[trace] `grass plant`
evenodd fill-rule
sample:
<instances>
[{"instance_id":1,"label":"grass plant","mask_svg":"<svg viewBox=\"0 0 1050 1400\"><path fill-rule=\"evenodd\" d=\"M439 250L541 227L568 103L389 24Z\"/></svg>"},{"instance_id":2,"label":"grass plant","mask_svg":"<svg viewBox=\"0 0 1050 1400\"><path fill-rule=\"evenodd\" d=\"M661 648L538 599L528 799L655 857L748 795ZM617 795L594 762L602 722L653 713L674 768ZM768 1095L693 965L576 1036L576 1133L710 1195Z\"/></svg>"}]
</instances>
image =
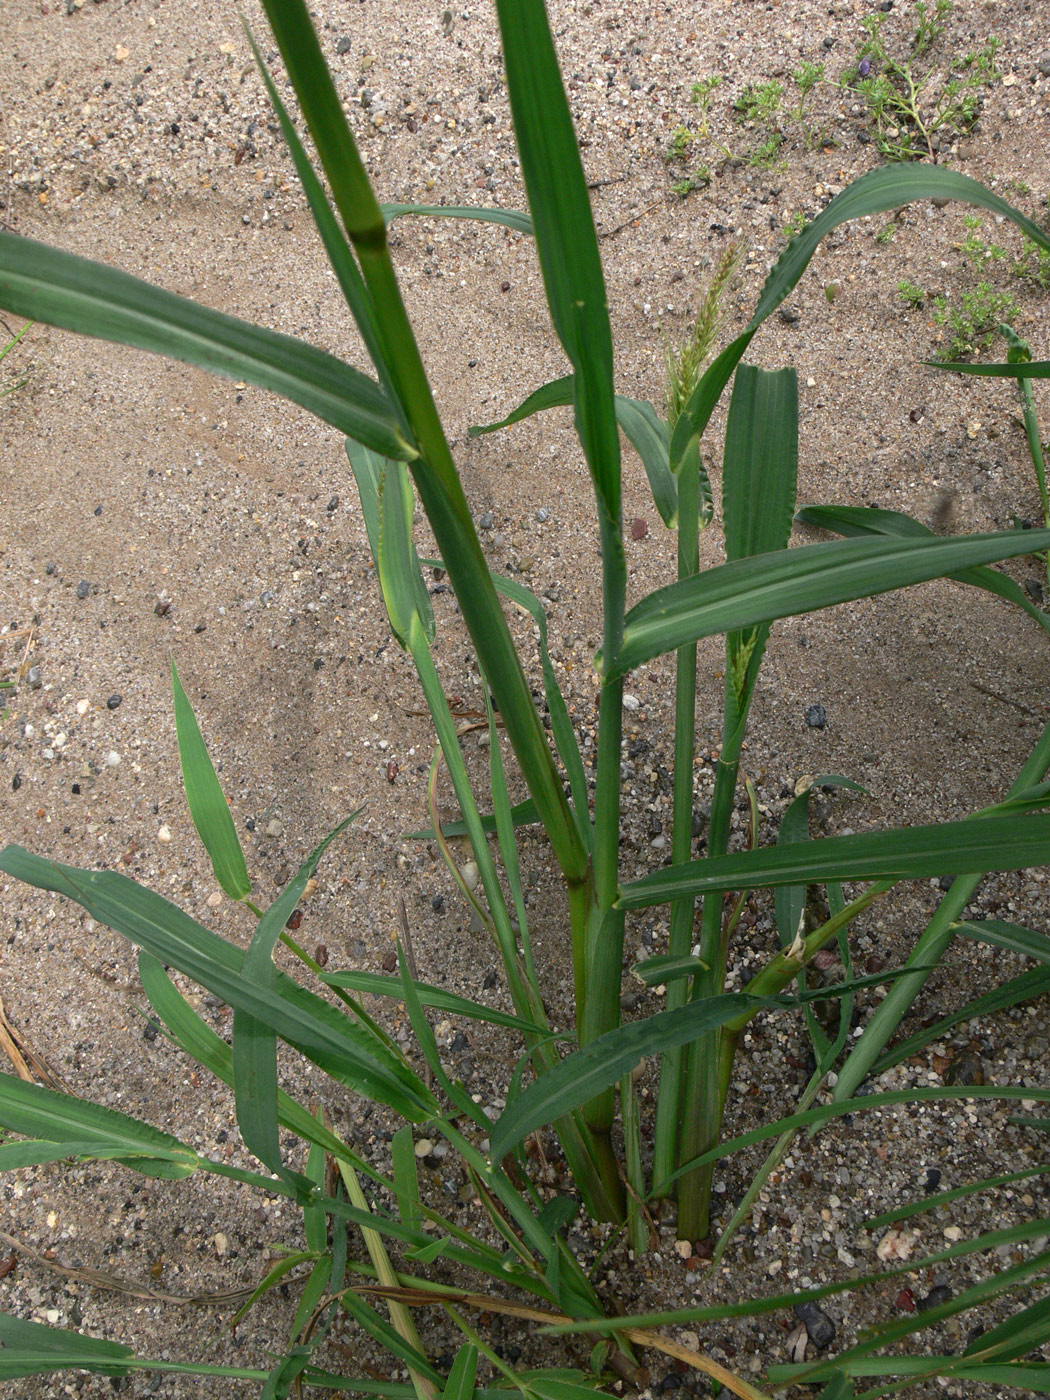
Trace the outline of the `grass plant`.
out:
<instances>
[{"instance_id":1,"label":"grass plant","mask_svg":"<svg viewBox=\"0 0 1050 1400\"><path fill-rule=\"evenodd\" d=\"M1050 861L1050 725L1043 731L1008 796L958 821L811 840L806 792L789 810L772 845L755 817L748 850L732 841L743 742L769 633L775 621L944 576L995 593L1050 631L1050 622L993 563L1050 547L1050 529L942 538L893 513L828 506L802 513L844 537L788 550L796 504L798 393L795 369L765 370L743 360L752 340L797 284L822 238L839 225L926 198L953 198L1003 216L1048 251L1050 236L989 189L944 167L888 166L852 183L791 241L769 274L749 324L715 355L717 323L734 258L718 266L690 340L672 355L664 409L616 393L610 316L587 188L542 0L496 0L528 212L379 205L302 0L263 0L278 49L321 166L318 174L268 72L259 64L326 252L374 368L374 378L311 346L169 294L115 270L0 232L0 305L20 315L182 359L287 396L344 434L391 630L416 665L461 823L431 832L461 880L447 838L467 834L481 892L470 896L501 958L513 1012L495 1020L523 1046L523 1065L494 1124L442 1066L426 1008L495 1019L489 1008L448 998L401 968L397 978L322 970L286 932L287 920L341 822L266 910L254 904L247 866L186 692L173 671L175 714L187 800L221 887L254 921L247 951L212 933L157 894L114 872L84 872L10 845L0 851L0 871L71 899L140 948L139 974L154 1011L177 1043L233 1088L240 1133L264 1170L251 1173L209 1161L167 1134L98 1106L0 1075L3 1168L94 1156L167 1178L212 1171L295 1201L303 1210L307 1280L286 1357L260 1379L266 1397L305 1383L375 1393L375 1382L322 1371L313 1358L335 1309L345 1308L411 1375L383 1394L470 1400L480 1355L496 1370L496 1387L547 1400L569 1400L613 1367L630 1376L636 1343L683 1351L652 1333L653 1318L613 1319L562 1233L578 1206L531 1183L523 1141L552 1124L584 1207L592 1219L626 1225L640 1249L648 1201L675 1193L681 1239L708 1235L712 1165L730 1153L772 1139L774 1162L791 1133L887 1103L969 1097L1050 1101L1050 1090L950 1088L856 1097L928 975L957 933L1034 958L1037 970L1003 996L1020 1000L1047 988L1045 940L1003 921L959 922L981 874ZM551 319L571 372L538 388L489 433L544 410L570 406L593 488L602 596L597 762L592 790L548 653L542 604L519 583L490 573L402 300L386 235L390 219L407 214L487 219L533 233ZM930 1312L876 1332L827 1362L769 1369L768 1382L820 1381L829 1400L850 1394L854 1376L890 1377L878 1395L918 1374L1024 1385L1047 1368L1023 1358L1050 1335L1046 1305L1023 1304L959 1357L894 1357L881 1347L945 1317L1025 1289L1050 1270L1045 1247ZM677 660L671 865L627 882L620 871L623 686L631 671L672 652ZM850 998L870 977L810 990L805 969L825 946L837 946L848 970L848 928L901 880L958 875L900 973L859 1041L848 1036ZM803 1110L729 1143L719 1140L737 1047L756 1015L805 1015L818 1066ZM490 740L488 792L476 794L431 653L436 628L411 532L416 497L426 514L483 674ZM477 1278L517 1287L531 1320L614 1339L588 1373L513 1373L465 1315L481 1296L498 1309L500 1293L436 1287L422 1272L438 1252ZM405 1121L389 1179L277 1087L278 1038L346 1088L389 1107ZM515 828L540 822L564 884L564 944L576 994L573 1026L550 1024L521 884ZM628 608L621 493L621 431L641 457L660 517L676 538L677 578ZM124 1348L0 1317L0 1378L83 1365L116 1376L145 1364ZM723 717L704 857L693 851L697 641L725 635ZM411 1176L411 1126L442 1136L465 1167L489 1225L476 1233L431 1209ZM621 1024L625 921L632 909L669 908L669 950L637 970L667 987L666 1010ZM735 931L746 892L773 890L780 951L729 993ZM720 502L727 563L701 571L697 536L716 505L700 456L700 439L731 380ZM524 608L538 625L552 749L503 611L506 602ZM423 1353L408 1310L423 1303L442 1307L462 1342L447 1376ZM427 1075L413 1065L359 998L379 993L404 1002ZM234 1008L232 1046L198 1019L166 969L189 978ZM652 1160L643 1151L633 1072L643 1057L660 1063ZM691 1321L768 1310L833 1292L834 1285L660 1318ZM926 1263L1047 1235L1043 1219L946 1249ZM693 1351L684 1359L747 1400L764 1392ZM512 808L496 723L496 710L529 801ZM279 942L328 993L311 991L275 965ZM982 369L1029 380L1050 375L1049 363L1032 361ZM841 1001L833 1037L807 1011L813 999ZM367 1210L360 1177L375 1179L393 1205ZM806 922L807 889L826 891L827 916ZM345 1222L359 1227L367 1260L346 1254ZM285 1151L282 1126L309 1146L305 1165ZM831 1102L814 1103L835 1064L840 1068ZM943 12L923 12L923 52ZM325 1156L337 1163L339 1187L330 1189ZM398 1271L389 1241L408 1251Z\"/></svg>"}]
</instances>

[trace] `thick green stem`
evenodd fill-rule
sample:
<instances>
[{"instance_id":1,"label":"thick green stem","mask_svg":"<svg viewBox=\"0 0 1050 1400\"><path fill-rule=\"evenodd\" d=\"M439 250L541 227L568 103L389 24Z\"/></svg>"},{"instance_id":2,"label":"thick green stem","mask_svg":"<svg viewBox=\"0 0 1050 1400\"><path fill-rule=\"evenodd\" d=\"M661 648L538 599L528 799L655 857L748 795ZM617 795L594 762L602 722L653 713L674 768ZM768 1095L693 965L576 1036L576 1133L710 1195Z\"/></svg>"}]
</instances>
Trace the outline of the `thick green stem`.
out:
<instances>
[{"instance_id":1,"label":"thick green stem","mask_svg":"<svg viewBox=\"0 0 1050 1400\"><path fill-rule=\"evenodd\" d=\"M577 1002L580 1045L585 1045L619 1025L625 913L613 907L618 895L623 679L604 680L600 697L594 831L594 899L587 927L588 942L583 1000ZM622 640L625 605L625 573L623 569L620 522L608 520L600 510L603 586L603 655L607 662L618 656ZM614 1117L614 1092L611 1088L584 1106L584 1117L598 1137L607 1137Z\"/></svg>"},{"instance_id":2,"label":"thick green stem","mask_svg":"<svg viewBox=\"0 0 1050 1400\"><path fill-rule=\"evenodd\" d=\"M685 1162L710 1150L717 1143L726 1093L720 1086L719 1075L721 1032L715 1031L704 1035L690 1045L686 1063L679 1162ZM721 856L727 852L739 765L739 754L746 727L746 708L742 714L727 660L724 741L717 765L707 846L708 856ZM727 954L723 925L723 901L720 892L704 897L701 919L700 958L708 967L695 978L692 994L694 1001L717 995L724 991ZM709 1229L709 1211L713 1163L686 1173L679 1181L679 1234L686 1239L705 1239Z\"/></svg>"},{"instance_id":3,"label":"thick green stem","mask_svg":"<svg viewBox=\"0 0 1050 1400\"><path fill-rule=\"evenodd\" d=\"M695 643L680 648L676 655L675 727L672 830L672 864L682 864L690 860L692 839L697 647ZM676 1170L680 1120L682 1115L682 1088L686 1049L681 1046L663 1056L656 1113L652 1175L653 1195L663 1195L662 1184ZM678 578L690 577L699 572L699 443L691 444L679 476ZM695 898L687 897L671 903L668 953L678 956L688 955L692 942L695 912ZM685 1005L688 992L687 979L679 978L667 985L667 1010Z\"/></svg>"}]
</instances>

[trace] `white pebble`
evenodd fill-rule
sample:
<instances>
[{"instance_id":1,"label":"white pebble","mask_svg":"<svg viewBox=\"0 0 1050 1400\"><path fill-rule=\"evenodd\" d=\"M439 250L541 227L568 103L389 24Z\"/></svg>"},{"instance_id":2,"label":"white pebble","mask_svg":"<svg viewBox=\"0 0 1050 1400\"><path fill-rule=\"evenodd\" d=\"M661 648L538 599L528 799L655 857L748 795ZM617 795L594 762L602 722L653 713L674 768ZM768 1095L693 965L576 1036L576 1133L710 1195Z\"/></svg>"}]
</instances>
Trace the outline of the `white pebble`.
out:
<instances>
[{"instance_id":1,"label":"white pebble","mask_svg":"<svg viewBox=\"0 0 1050 1400\"><path fill-rule=\"evenodd\" d=\"M423 1138L414 1143L414 1153L416 1157L421 1159L429 1156L432 1152L435 1146L434 1142L427 1138Z\"/></svg>"},{"instance_id":2,"label":"white pebble","mask_svg":"<svg viewBox=\"0 0 1050 1400\"><path fill-rule=\"evenodd\" d=\"M169 844L172 840L172 833L170 827L165 823L159 829L157 833L157 840L163 844Z\"/></svg>"},{"instance_id":3,"label":"white pebble","mask_svg":"<svg viewBox=\"0 0 1050 1400\"><path fill-rule=\"evenodd\" d=\"M111 750L106 756L106 765L110 767L115 767L119 765L121 761L121 756L116 750Z\"/></svg>"},{"instance_id":4,"label":"white pebble","mask_svg":"<svg viewBox=\"0 0 1050 1400\"><path fill-rule=\"evenodd\" d=\"M223 894L219 891L213 891L207 898L206 903L209 908L216 909L223 903Z\"/></svg>"},{"instance_id":5,"label":"white pebble","mask_svg":"<svg viewBox=\"0 0 1050 1400\"><path fill-rule=\"evenodd\" d=\"M640 707L640 701L638 697L630 693L623 694L623 704L626 709L632 712L636 712Z\"/></svg>"},{"instance_id":6,"label":"white pebble","mask_svg":"<svg viewBox=\"0 0 1050 1400\"><path fill-rule=\"evenodd\" d=\"M216 1254L221 1257L227 1253L229 1245L227 1237L223 1232L218 1232L214 1237L214 1246Z\"/></svg>"},{"instance_id":7,"label":"white pebble","mask_svg":"<svg viewBox=\"0 0 1050 1400\"><path fill-rule=\"evenodd\" d=\"M83 716L91 709L90 701L85 698L78 701L76 707L76 711L79 716Z\"/></svg>"}]
</instances>

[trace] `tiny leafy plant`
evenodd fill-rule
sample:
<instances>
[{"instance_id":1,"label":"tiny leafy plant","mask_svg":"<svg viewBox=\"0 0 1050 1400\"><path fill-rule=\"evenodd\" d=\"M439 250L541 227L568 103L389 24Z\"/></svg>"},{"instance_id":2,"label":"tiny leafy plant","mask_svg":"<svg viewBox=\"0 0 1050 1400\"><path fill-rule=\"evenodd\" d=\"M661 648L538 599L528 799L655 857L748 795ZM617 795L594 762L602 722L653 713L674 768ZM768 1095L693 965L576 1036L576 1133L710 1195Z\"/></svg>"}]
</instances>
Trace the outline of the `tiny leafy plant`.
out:
<instances>
[{"instance_id":1,"label":"tiny leafy plant","mask_svg":"<svg viewBox=\"0 0 1050 1400\"><path fill-rule=\"evenodd\" d=\"M331 192L331 201L258 50L256 57L333 271L375 371L370 375L312 346L188 301L103 265L0 231L0 307L169 356L284 394L343 436L390 629L413 663L436 733L427 830L501 960L511 1011L499 1013L426 984L401 956L397 977L320 968L285 928L307 881L351 817L322 840L269 908L256 905L244 856L188 697L173 669L175 717L187 801L221 887L251 922L247 949L215 934L156 893L115 872L78 870L10 844L0 851L0 872L74 901L139 948L142 989L173 1040L232 1088L242 1139L264 1169L254 1174L209 1161L163 1131L85 1101L0 1075L0 1168L93 1157L173 1179L208 1170L287 1197L303 1210L303 1290L287 1354L270 1372L233 1372L261 1382L267 1399L300 1384L377 1394L376 1382L324 1369L316 1358L334 1312L345 1309L411 1376L380 1388L395 1400L472 1400L479 1357L502 1388L539 1400L570 1400L613 1376L638 1378L635 1347L658 1346L746 1400L765 1400L757 1384L652 1331L660 1323L707 1321L813 1301L838 1285L630 1320L614 1315L598 1281L570 1249L565 1229L581 1208L645 1251L655 1202L674 1196L681 1241L708 1237L715 1161L766 1140L773 1148L714 1250L718 1259L797 1132L890 1103L959 1098L1050 1101L1050 1089L967 1085L856 1095L867 1078L935 1040L943 1021L889 1047L917 994L956 936L1025 956L1036 966L999 992L999 1008L1050 989L1046 938L1012 922L965 917L982 874L1050 861L1050 724L1043 729L1008 793L962 820L812 839L808 781L771 831L740 763L770 630L779 620L944 577L993 593L1050 633L1050 621L994 563L1050 548L1050 528L941 538L904 514L843 506L808 507L798 517L842 537L790 548L800 447L797 372L747 363L750 342L798 284L822 239L840 224L893 210L909 199L952 198L1005 217L1046 250L1050 236L992 191L958 172L926 166L873 171L845 189L790 242L768 275L748 325L718 350L735 252L718 261L691 335L670 353L660 405L618 394L606 288L582 164L542 0L497 0L509 98L530 212L379 204L303 0L263 0L278 52ZM520 581L490 572L399 288L386 229L396 216L474 218L533 236L553 328L571 368L474 436L570 407L594 494L603 621L595 665L599 739L591 776L549 654L544 606ZM916 1376L1029 1385L1029 1351L1050 1339L1050 1313L1023 1293L1050 1272L1050 1220L1040 1218L954 1244L905 1270L1043 1237L1040 1248L915 1317L875 1330L827 1361L768 1366L768 1384L820 1383L828 1400L850 1396L854 1377L878 1375L887 1394ZM670 863L630 880L621 865L625 681L665 655L675 666ZM740 1048L758 1017L801 1016L813 1048L813 1071L798 1112L726 1143L722 1126ZM426 516L484 679L488 774L474 785L433 654L437 626L412 532L417 499ZM326 1072L336 1092L360 1093L401 1117L381 1208L369 1209L359 1180L377 1169L278 1087L278 1040ZM427 1009L496 1022L521 1058L494 1123L442 1064ZM902 967L860 978L852 970L849 930L900 883L956 875ZM569 1025L552 1022L545 991L563 972L538 958L523 888L517 830L541 825L562 882L563 961L575 993ZM0 1375L7 1379L79 1365L116 1377L149 1364L124 1348L0 1315ZM674 578L628 607L620 432L638 455L675 554ZM482 1299L559 1333L582 1332L595 1343L591 1371L514 1372L466 1315ZM701 853L695 848L698 642L723 637L722 717ZM443 1138L468 1174L484 1224L454 1220L427 1201L412 1173L412 1130ZM627 919L657 907L668 911L667 947L633 968L646 985L666 988L664 1009L623 1022ZM888 1345L985 1303L1000 1311L961 1356L900 1357ZM437 1305L459 1336L452 1368L439 1368L422 1349L409 1309ZM534 1182L524 1142L546 1132L557 1138L575 1194L553 1193ZM743 958L737 934L748 898L768 901L777 942L755 961ZM231 1045L208 1030L172 979L175 972L233 1008ZM396 1045L361 999L366 994L403 1003L415 1038L415 1060ZM699 445L731 381L717 500ZM538 629L538 677L516 649L504 607L523 609ZM859 1038L852 1034L853 994L876 981L888 990ZM719 516L726 563L701 570L699 536ZM436 1285L424 1272L439 1255L470 1273L471 1288ZM844 976L831 987L806 984L818 955L836 950ZM652 1121L645 1122L635 1071L645 1058L659 1087ZM436 798L444 771L460 816L443 825ZM1004 371L1015 378L1048 377L1050 363L1027 360ZM467 880L448 842L467 839L474 869ZM933 41L942 5L921 15L921 47ZM358 1228L366 1258L352 1259L346 1225ZM529 796L512 805L508 762ZM306 1161L287 1151L282 1127L306 1147ZM812 1010L818 999L838 1010L830 1025ZM742 795L750 817L742 840L735 820ZM842 1289L862 1288L884 1273L845 1279ZM954 1013L963 1020L988 1008L984 999ZM303 982L284 970L286 955L299 961Z\"/></svg>"},{"instance_id":2,"label":"tiny leafy plant","mask_svg":"<svg viewBox=\"0 0 1050 1400\"><path fill-rule=\"evenodd\" d=\"M11 332L4 322L8 334L8 340L0 349L0 363L2 363L21 341L31 328L33 322L29 321L18 332ZM23 376L4 382L0 382L0 398L5 396L23 387L27 381L27 376Z\"/></svg>"},{"instance_id":3,"label":"tiny leafy plant","mask_svg":"<svg viewBox=\"0 0 1050 1400\"><path fill-rule=\"evenodd\" d=\"M933 321L943 327L947 336L947 342L941 356L946 361L956 361L968 358L990 347L995 340L1002 322L1011 323L1019 313L1021 307L1010 294L996 290L989 282L983 280L961 293L958 302L941 295L934 299Z\"/></svg>"},{"instance_id":4,"label":"tiny leafy plant","mask_svg":"<svg viewBox=\"0 0 1050 1400\"><path fill-rule=\"evenodd\" d=\"M914 28L903 42L892 43L886 31L888 10L868 15L863 21L865 37L858 51L857 62L842 78L843 85L852 87L862 98L873 122L878 150L890 161L937 160L942 143L973 129L981 113L984 92L999 77L994 63L999 42L994 38L977 50L949 59L950 76L943 78L943 59L937 51L954 8L952 0L934 0L933 5L916 0Z\"/></svg>"},{"instance_id":5,"label":"tiny leafy plant","mask_svg":"<svg viewBox=\"0 0 1050 1400\"><path fill-rule=\"evenodd\" d=\"M907 279L898 280L896 291L898 299L913 309L919 309L924 305L926 298L926 292L921 286Z\"/></svg>"}]
</instances>

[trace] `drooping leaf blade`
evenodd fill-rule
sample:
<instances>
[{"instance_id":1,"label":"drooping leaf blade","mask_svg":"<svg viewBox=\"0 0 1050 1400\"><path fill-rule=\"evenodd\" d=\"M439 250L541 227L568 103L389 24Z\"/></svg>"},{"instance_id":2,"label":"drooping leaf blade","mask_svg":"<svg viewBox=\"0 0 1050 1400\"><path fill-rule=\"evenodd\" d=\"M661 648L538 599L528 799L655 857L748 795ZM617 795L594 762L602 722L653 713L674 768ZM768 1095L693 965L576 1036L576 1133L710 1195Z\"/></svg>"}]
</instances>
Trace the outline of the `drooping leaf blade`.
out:
<instances>
[{"instance_id":1,"label":"drooping leaf blade","mask_svg":"<svg viewBox=\"0 0 1050 1400\"><path fill-rule=\"evenodd\" d=\"M145 1174L179 1179L193 1173L200 1165L198 1154L175 1137L114 1109L50 1089L5 1073L0 1073L0 1126L29 1138L87 1151L86 1143L107 1158L126 1159L128 1165ZM73 1155L65 1149L60 1156Z\"/></svg>"},{"instance_id":2,"label":"drooping leaf blade","mask_svg":"<svg viewBox=\"0 0 1050 1400\"><path fill-rule=\"evenodd\" d=\"M98 920L193 979L235 1008L246 1009L340 1082L394 1108L412 1122L428 1119L437 1107L423 1085L401 1060L381 1047L344 1014L287 977L278 976L277 993L263 991L242 974L243 952L194 921L175 905L123 875L108 871L87 872L36 856L17 846L9 845L0 850L0 870L31 885L72 898Z\"/></svg>"},{"instance_id":3,"label":"drooping leaf blade","mask_svg":"<svg viewBox=\"0 0 1050 1400\"><path fill-rule=\"evenodd\" d=\"M403 435L394 408L377 382L327 353L298 340L205 307L118 270L0 230L0 307L65 329L162 354L231 378L240 379L288 398L346 434L391 458L405 461L416 454Z\"/></svg>"},{"instance_id":4,"label":"drooping leaf blade","mask_svg":"<svg viewBox=\"0 0 1050 1400\"><path fill-rule=\"evenodd\" d=\"M388 227L397 217L412 216L427 218L447 218L496 224L530 236L532 232L532 222L527 214L518 211L479 206L461 206L429 205L406 203L387 203L379 205Z\"/></svg>"},{"instance_id":5,"label":"drooping leaf blade","mask_svg":"<svg viewBox=\"0 0 1050 1400\"><path fill-rule=\"evenodd\" d=\"M934 537L934 532L922 523L903 513L870 507L832 506L807 506L796 514L799 521L840 535L862 537L870 535L924 538ZM1050 617L1032 603L1020 586L1007 575L985 566L956 571L945 577L983 589L1021 608L1046 631L1050 631Z\"/></svg>"},{"instance_id":6,"label":"drooping leaf blade","mask_svg":"<svg viewBox=\"0 0 1050 1400\"><path fill-rule=\"evenodd\" d=\"M1031 530L1021 536L1015 531L929 540L885 538L841 540L734 561L667 586L645 597L627 614L623 643L614 667L606 674L616 676L700 637L740 629L874 595L936 578L975 565L1050 548L1050 530Z\"/></svg>"},{"instance_id":7,"label":"drooping leaf blade","mask_svg":"<svg viewBox=\"0 0 1050 1400\"><path fill-rule=\"evenodd\" d=\"M564 1058L514 1098L494 1125L491 1135L491 1157L498 1163L528 1133L565 1114L618 1081L622 1074L633 1069L642 1059L696 1038L703 1032L724 1024L752 1005L756 1000L735 992L659 1013L642 1021L626 1024L593 1040L588 1046Z\"/></svg>"}]
</instances>

